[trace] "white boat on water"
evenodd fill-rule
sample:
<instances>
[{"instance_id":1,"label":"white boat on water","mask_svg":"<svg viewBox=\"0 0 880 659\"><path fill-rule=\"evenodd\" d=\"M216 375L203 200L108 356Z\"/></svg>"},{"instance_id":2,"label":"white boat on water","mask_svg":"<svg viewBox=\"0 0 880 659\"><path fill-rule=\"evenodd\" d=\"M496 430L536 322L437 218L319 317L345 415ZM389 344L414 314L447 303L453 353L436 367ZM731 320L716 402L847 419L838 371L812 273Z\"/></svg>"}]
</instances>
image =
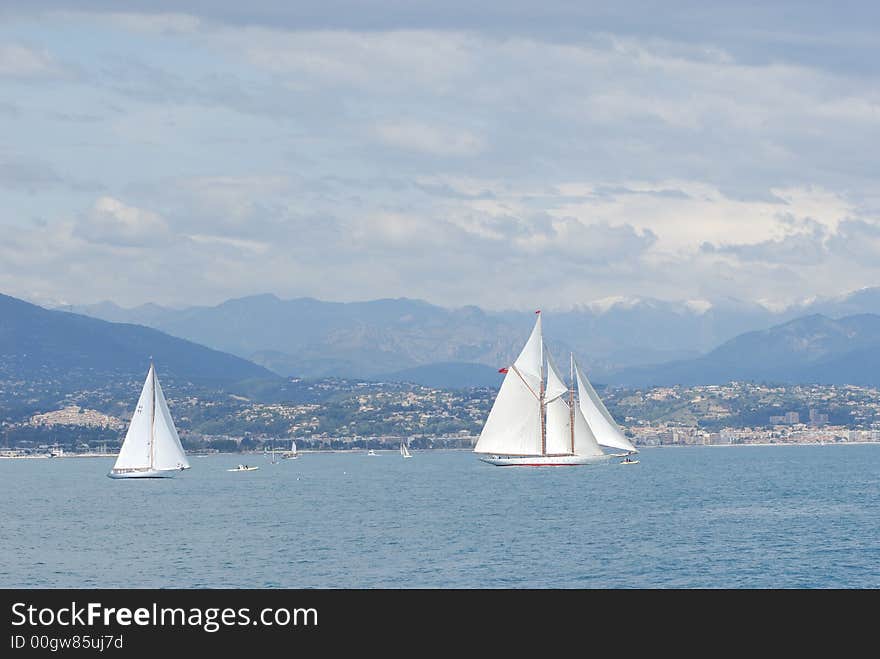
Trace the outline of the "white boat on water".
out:
<instances>
[{"instance_id":1,"label":"white boat on water","mask_svg":"<svg viewBox=\"0 0 880 659\"><path fill-rule=\"evenodd\" d=\"M240 464L235 468L227 469L228 472L236 472L251 471L259 469L259 467Z\"/></svg>"},{"instance_id":2,"label":"white boat on water","mask_svg":"<svg viewBox=\"0 0 880 659\"><path fill-rule=\"evenodd\" d=\"M369 449L367 453L368 456L374 457L378 457L378 453L374 450L373 449Z\"/></svg>"},{"instance_id":3,"label":"white boat on water","mask_svg":"<svg viewBox=\"0 0 880 659\"><path fill-rule=\"evenodd\" d=\"M151 359L149 371L115 464L108 476L115 479L144 478L169 478L190 467L171 416Z\"/></svg>"},{"instance_id":4,"label":"white boat on water","mask_svg":"<svg viewBox=\"0 0 880 659\"><path fill-rule=\"evenodd\" d=\"M541 315L538 311L538 317L528 341L512 365L500 370L506 374L474 450L484 462L498 466L569 466L593 464L636 453L636 449L620 430L571 355L571 385L567 386L543 340ZM627 453L605 453L601 446L622 449Z\"/></svg>"},{"instance_id":5,"label":"white boat on water","mask_svg":"<svg viewBox=\"0 0 880 659\"><path fill-rule=\"evenodd\" d=\"M300 456L298 456L296 444L292 439L290 452L284 455L284 459L296 459Z\"/></svg>"},{"instance_id":6,"label":"white boat on water","mask_svg":"<svg viewBox=\"0 0 880 659\"><path fill-rule=\"evenodd\" d=\"M413 456L412 455L409 451L405 441L401 441L400 448L400 452L402 457L405 458L410 458Z\"/></svg>"}]
</instances>

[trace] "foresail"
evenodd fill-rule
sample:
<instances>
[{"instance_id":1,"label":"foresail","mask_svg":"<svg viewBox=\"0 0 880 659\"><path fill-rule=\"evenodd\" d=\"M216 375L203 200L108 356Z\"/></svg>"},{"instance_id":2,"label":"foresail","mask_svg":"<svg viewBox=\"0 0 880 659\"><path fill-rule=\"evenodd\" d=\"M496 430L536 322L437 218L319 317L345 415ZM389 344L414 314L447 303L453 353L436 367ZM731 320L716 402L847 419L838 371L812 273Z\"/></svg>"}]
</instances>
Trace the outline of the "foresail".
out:
<instances>
[{"instance_id":1,"label":"foresail","mask_svg":"<svg viewBox=\"0 0 880 659\"><path fill-rule=\"evenodd\" d=\"M529 339L513 364L536 394L539 392L542 378L543 356L542 322L539 314Z\"/></svg>"},{"instance_id":2,"label":"foresail","mask_svg":"<svg viewBox=\"0 0 880 659\"><path fill-rule=\"evenodd\" d=\"M604 454L595 436L587 422L579 406L575 406L574 413L574 428L575 426L574 451L575 455L582 456L599 456Z\"/></svg>"},{"instance_id":3,"label":"foresail","mask_svg":"<svg viewBox=\"0 0 880 659\"><path fill-rule=\"evenodd\" d=\"M157 377L155 381L156 391L156 415L154 431L155 448L154 453L154 467L160 470L181 468L190 466L183 449L159 382Z\"/></svg>"},{"instance_id":4,"label":"foresail","mask_svg":"<svg viewBox=\"0 0 880 659\"><path fill-rule=\"evenodd\" d=\"M546 404L546 453L550 455L567 455L572 453L571 446L571 418L569 405L564 399L558 397Z\"/></svg>"},{"instance_id":5,"label":"foresail","mask_svg":"<svg viewBox=\"0 0 880 659\"><path fill-rule=\"evenodd\" d=\"M153 377L153 371L151 366L138 401L118 456L113 468L118 469L149 468L151 463L150 454L151 413L153 391L152 387Z\"/></svg>"},{"instance_id":6,"label":"foresail","mask_svg":"<svg viewBox=\"0 0 880 659\"><path fill-rule=\"evenodd\" d=\"M547 360L547 382L545 392L545 401L549 402L568 392L568 388L565 383L548 349L546 352Z\"/></svg>"},{"instance_id":7,"label":"foresail","mask_svg":"<svg viewBox=\"0 0 880 659\"><path fill-rule=\"evenodd\" d=\"M539 400L514 369L510 369L505 376L497 396L474 450L478 453L517 455L541 455L541 425Z\"/></svg>"},{"instance_id":8,"label":"foresail","mask_svg":"<svg viewBox=\"0 0 880 659\"><path fill-rule=\"evenodd\" d=\"M579 406L586 420L596 439L600 445L633 452L637 452L634 446L624 435L593 388L588 379L584 376L579 367L575 363L575 372L578 390Z\"/></svg>"}]
</instances>

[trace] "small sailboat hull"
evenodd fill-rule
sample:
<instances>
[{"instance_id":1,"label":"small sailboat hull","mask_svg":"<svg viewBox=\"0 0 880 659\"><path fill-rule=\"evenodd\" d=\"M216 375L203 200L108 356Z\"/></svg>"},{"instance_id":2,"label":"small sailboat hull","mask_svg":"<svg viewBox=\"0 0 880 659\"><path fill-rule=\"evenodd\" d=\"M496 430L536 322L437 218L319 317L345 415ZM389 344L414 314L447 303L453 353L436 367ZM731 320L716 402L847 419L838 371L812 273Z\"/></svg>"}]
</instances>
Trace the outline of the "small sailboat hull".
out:
<instances>
[{"instance_id":1,"label":"small sailboat hull","mask_svg":"<svg viewBox=\"0 0 880 659\"><path fill-rule=\"evenodd\" d=\"M613 455L592 456L563 455L513 456L489 455L480 456L481 461L497 466L513 466L532 467L555 466L578 466L602 463L608 461Z\"/></svg>"},{"instance_id":2,"label":"small sailboat hull","mask_svg":"<svg viewBox=\"0 0 880 659\"><path fill-rule=\"evenodd\" d=\"M180 472L184 469L168 469L164 470L152 469L146 469L111 470L107 475L111 479L155 478L173 478Z\"/></svg>"}]
</instances>

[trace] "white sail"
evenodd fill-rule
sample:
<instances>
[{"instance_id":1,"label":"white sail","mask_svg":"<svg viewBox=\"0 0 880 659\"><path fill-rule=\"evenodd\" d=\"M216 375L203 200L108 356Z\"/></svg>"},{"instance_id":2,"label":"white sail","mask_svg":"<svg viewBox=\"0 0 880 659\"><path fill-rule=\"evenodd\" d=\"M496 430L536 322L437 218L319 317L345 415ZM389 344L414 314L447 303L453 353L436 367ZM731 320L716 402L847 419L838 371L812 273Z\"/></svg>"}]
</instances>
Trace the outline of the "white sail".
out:
<instances>
[{"instance_id":1,"label":"white sail","mask_svg":"<svg viewBox=\"0 0 880 659\"><path fill-rule=\"evenodd\" d=\"M516 455L540 455L542 446L541 437L541 407L536 391L524 382L516 367L512 367L507 373L475 447L474 452L481 453Z\"/></svg>"},{"instance_id":2,"label":"white sail","mask_svg":"<svg viewBox=\"0 0 880 659\"><path fill-rule=\"evenodd\" d=\"M155 408L154 435L154 458L153 465L155 469L160 470L186 468L190 467L183 449L158 379L154 373L155 385L155 397L156 401Z\"/></svg>"},{"instance_id":3,"label":"white sail","mask_svg":"<svg viewBox=\"0 0 880 659\"><path fill-rule=\"evenodd\" d=\"M563 395L568 393L569 390L564 381L549 351L546 351L547 357L547 379L545 393L545 401L549 402Z\"/></svg>"},{"instance_id":4,"label":"white sail","mask_svg":"<svg viewBox=\"0 0 880 659\"><path fill-rule=\"evenodd\" d=\"M294 440L292 440L291 447L291 451L294 455L295 454L297 453L297 449L296 444Z\"/></svg>"},{"instance_id":5,"label":"white sail","mask_svg":"<svg viewBox=\"0 0 880 659\"><path fill-rule=\"evenodd\" d=\"M530 337L515 361L514 366L535 394L539 394L541 382L543 378L543 345L541 316L539 313Z\"/></svg>"},{"instance_id":6,"label":"white sail","mask_svg":"<svg viewBox=\"0 0 880 659\"><path fill-rule=\"evenodd\" d=\"M580 456L602 456L604 453L586 420L579 406L576 405L574 411L574 454Z\"/></svg>"},{"instance_id":7,"label":"white sail","mask_svg":"<svg viewBox=\"0 0 880 659\"><path fill-rule=\"evenodd\" d=\"M151 464L151 427L153 396L153 366L151 366L144 384L123 443L113 469L127 469L150 468Z\"/></svg>"},{"instance_id":8,"label":"white sail","mask_svg":"<svg viewBox=\"0 0 880 659\"><path fill-rule=\"evenodd\" d=\"M569 405L562 397L557 397L546 404L546 454L551 455L568 455L572 453L571 446L572 442L571 431L571 417Z\"/></svg>"},{"instance_id":9,"label":"white sail","mask_svg":"<svg viewBox=\"0 0 880 659\"><path fill-rule=\"evenodd\" d=\"M600 445L624 450L632 452L638 452L634 446L623 434L588 380L582 373L579 366L575 363L575 373L578 390L579 406L596 440Z\"/></svg>"},{"instance_id":10,"label":"white sail","mask_svg":"<svg viewBox=\"0 0 880 659\"><path fill-rule=\"evenodd\" d=\"M403 457L411 457L411 455L404 441L401 441L400 448L400 452Z\"/></svg>"}]
</instances>

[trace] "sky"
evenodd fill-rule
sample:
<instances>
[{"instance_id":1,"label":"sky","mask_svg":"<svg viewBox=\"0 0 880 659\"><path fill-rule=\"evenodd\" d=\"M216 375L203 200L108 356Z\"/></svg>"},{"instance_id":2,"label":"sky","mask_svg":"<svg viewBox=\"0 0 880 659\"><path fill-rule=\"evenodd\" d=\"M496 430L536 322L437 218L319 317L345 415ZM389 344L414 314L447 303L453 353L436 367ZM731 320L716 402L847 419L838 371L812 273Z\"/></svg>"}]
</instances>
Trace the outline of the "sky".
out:
<instances>
[{"instance_id":1,"label":"sky","mask_svg":"<svg viewBox=\"0 0 880 659\"><path fill-rule=\"evenodd\" d=\"M406 2L402 0L302 2L161 0L2 0L0 18L0 292L45 304L86 304L108 299L127 307L149 302L181 307L261 293L342 301L411 296L449 307L473 304L492 309L565 308L623 296L702 302L731 297L776 307L880 284L880 181L877 176L880 130L880 5L870 2L615 2Z\"/></svg>"}]
</instances>

